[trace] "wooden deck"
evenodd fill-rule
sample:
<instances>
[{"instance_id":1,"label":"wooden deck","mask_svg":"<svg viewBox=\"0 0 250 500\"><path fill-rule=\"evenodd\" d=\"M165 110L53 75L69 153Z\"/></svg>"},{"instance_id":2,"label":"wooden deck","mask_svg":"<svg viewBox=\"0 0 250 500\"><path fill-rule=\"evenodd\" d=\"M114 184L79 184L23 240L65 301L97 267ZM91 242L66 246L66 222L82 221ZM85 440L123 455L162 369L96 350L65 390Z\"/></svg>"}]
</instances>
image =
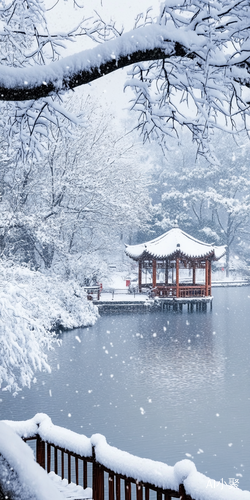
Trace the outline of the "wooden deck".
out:
<instances>
[{"instance_id":1,"label":"wooden deck","mask_svg":"<svg viewBox=\"0 0 250 500\"><path fill-rule=\"evenodd\" d=\"M129 293L124 290L113 290L102 292L99 300L93 300L93 304L97 305L100 313L119 312L152 311L158 308L165 309L182 310L183 305L186 305L188 310L192 312L195 310L206 310L208 305L212 308L213 295L205 296L202 289L202 286L198 285L194 287L188 287L185 285L181 291L181 296L177 297L175 289L170 285L168 291L160 289L163 293L155 293L155 290L148 289L148 293ZM190 288L192 288L192 293L190 293Z\"/></svg>"}]
</instances>

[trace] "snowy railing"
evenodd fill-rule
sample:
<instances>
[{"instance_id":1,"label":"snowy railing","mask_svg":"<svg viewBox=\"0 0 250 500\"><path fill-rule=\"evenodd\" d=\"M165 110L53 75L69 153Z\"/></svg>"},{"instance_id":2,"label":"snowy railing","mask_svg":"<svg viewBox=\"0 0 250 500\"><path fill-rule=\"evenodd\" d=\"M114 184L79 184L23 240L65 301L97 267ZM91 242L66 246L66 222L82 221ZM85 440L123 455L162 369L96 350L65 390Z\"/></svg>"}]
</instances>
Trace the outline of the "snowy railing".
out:
<instances>
[{"instance_id":1,"label":"snowy railing","mask_svg":"<svg viewBox=\"0 0 250 500\"><path fill-rule=\"evenodd\" d=\"M221 489L221 483L213 480L198 472L194 463L186 459L176 463L173 467L163 463L137 457L107 444L105 437L99 434L95 434L88 438L82 435L52 424L51 420L46 414L38 414L32 419L24 422L4 421L7 425L26 441L34 440L37 463L48 472L53 471L70 481L85 487L92 487L92 499L97 500L169 500L174 497L183 500L250 500L250 492L236 489L224 484Z\"/></svg>"},{"instance_id":2,"label":"snowy railing","mask_svg":"<svg viewBox=\"0 0 250 500\"><path fill-rule=\"evenodd\" d=\"M161 488L153 484L140 481L134 477L129 477L124 474L115 472L96 460L95 446L92 446L92 456L84 456L77 454L70 450L42 440L39 435L26 438L22 438L26 441L35 440L36 454L36 459L40 466L44 468L48 473L52 471L61 476L62 479L66 478L69 482L75 482L76 485L81 485L84 489L88 487L92 488L94 500L129 500L133 499L140 500L149 500L153 498L156 500L171 500L171 498L179 498L191 500L190 496L186 495L183 484L179 485L178 492L177 490ZM154 491L154 497L151 496Z\"/></svg>"},{"instance_id":3,"label":"snowy railing","mask_svg":"<svg viewBox=\"0 0 250 500\"><path fill-rule=\"evenodd\" d=\"M205 297L206 295L206 286L204 285L193 285L191 286L179 286L179 296L180 298L189 297ZM211 286L207 287L207 295L210 296L211 296Z\"/></svg>"},{"instance_id":4,"label":"snowy railing","mask_svg":"<svg viewBox=\"0 0 250 500\"><path fill-rule=\"evenodd\" d=\"M92 487L92 482L90 479L93 470L89 471L88 463L92 461L92 457L84 457L80 455L55 444L42 440L38 433L36 436L32 436L27 438L23 437L24 442L32 441L32 448L34 449L37 463L49 473L52 471L63 479L67 479L69 483L74 481L76 485L82 485L85 490L88 486Z\"/></svg>"},{"instance_id":5,"label":"snowy railing","mask_svg":"<svg viewBox=\"0 0 250 500\"><path fill-rule=\"evenodd\" d=\"M187 285L185 284L184 286L180 284L178 288L179 290L179 298L183 298L188 297L188 298L197 297L205 297L206 295L206 286L204 285ZM177 293L177 289L176 285L156 285L156 286L153 290L153 291L156 296L163 297L176 297ZM211 296L211 286L209 286L207 290L208 296Z\"/></svg>"}]
</instances>

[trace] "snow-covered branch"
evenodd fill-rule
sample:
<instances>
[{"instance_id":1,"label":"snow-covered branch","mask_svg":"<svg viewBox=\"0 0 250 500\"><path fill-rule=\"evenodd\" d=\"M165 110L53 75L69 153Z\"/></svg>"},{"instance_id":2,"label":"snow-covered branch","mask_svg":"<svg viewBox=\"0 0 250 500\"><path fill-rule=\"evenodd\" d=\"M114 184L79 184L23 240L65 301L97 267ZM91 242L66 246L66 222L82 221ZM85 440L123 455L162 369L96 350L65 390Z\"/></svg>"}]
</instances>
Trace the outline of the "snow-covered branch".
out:
<instances>
[{"instance_id":1,"label":"snow-covered branch","mask_svg":"<svg viewBox=\"0 0 250 500\"><path fill-rule=\"evenodd\" d=\"M36 99L73 88L90 82L116 70L139 62L176 57L185 57L194 58L190 47L185 47L181 43L185 36L174 28L169 29L159 25L152 25L125 33L114 40L109 41L95 47L44 66L36 66L24 68L15 68L7 66L1 66L0 85L0 100L15 101ZM195 42L201 43L198 37L194 34L190 38L190 45Z\"/></svg>"},{"instance_id":2,"label":"snow-covered branch","mask_svg":"<svg viewBox=\"0 0 250 500\"><path fill-rule=\"evenodd\" d=\"M19 23L14 7L17 0L13 0L12 18L7 10L0 11L0 15L5 23L4 33L0 35L1 49L0 101L25 102L17 105L17 113L13 113L9 134L16 135L19 129L23 148L23 157L27 156L26 151L31 150L42 152L44 139L50 139L46 123L51 119L60 128L62 110L57 109L53 100L62 98L65 91L87 84L121 68L132 66L129 72L130 78L126 83L136 94L131 108L137 112L139 129L144 139L155 138L164 145L166 136L178 136L179 126L184 126L190 130L204 155L215 161L209 147L209 131L214 128L225 129L249 129L250 98L249 93L250 83L249 4L248 0L220 0L212 4L199 0L194 3L190 0L175 4L166 0L162 4L159 18L138 16L133 30L126 33L117 29L113 23L105 23L100 16L80 22L79 27L54 36L49 33L41 0L27 0L28 9L23 12ZM83 44L87 36L95 47L61 59L63 47L77 35L82 35ZM30 109L41 98L41 115L37 110L30 121ZM35 138L29 141L29 135ZM38 112L39 120L35 119Z\"/></svg>"}]
</instances>

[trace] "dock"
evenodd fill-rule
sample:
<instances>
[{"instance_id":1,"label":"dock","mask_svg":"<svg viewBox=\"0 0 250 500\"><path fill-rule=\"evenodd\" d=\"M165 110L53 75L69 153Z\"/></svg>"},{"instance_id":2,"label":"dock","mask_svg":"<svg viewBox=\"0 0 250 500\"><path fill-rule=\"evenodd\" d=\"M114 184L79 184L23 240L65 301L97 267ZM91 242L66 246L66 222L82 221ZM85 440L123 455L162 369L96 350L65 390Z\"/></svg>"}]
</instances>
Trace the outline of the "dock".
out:
<instances>
[{"instance_id":1,"label":"dock","mask_svg":"<svg viewBox=\"0 0 250 500\"><path fill-rule=\"evenodd\" d=\"M182 311L184 306L186 306L188 311L192 312L195 311L202 311L207 310L208 305L212 310L212 305L213 297L194 297L192 298L188 297L184 298L168 297L159 297L149 298L146 293L129 293L124 290L113 290L105 291L102 292L99 300L95 299L93 303L98 306L99 313L106 312L124 312L146 311L158 309L167 310Z\"/></svg>"},{"instance_id":2,"label":"dock","mask_svg":"<svg viewBox=\"0 0 250 500\"><path fill-rule=\"evenodd\" d=\"M191 312L195 311L206 311L208 306L210 306L210 310L212 309L213 295L208 297L195 297L189 298L191 297L181 298L173 298L167 297L165 298L157 297L154 299L155 305L163 309L179 311L183 311L183 306L187 306L187 310Z\"/></svg>"},{"instance_id":3,"label":"dock","mask_svg":"<svg viewBox=\"0 0 250 500\"><path fill-rule=\"evenodd\" d=\"M156 305L154 299L150 299L145 293L129 293L125 290L117 290L113 289L113 290L104 291L102 292L99 300L93 300L93 303L98 306L99 312L125 312L132 311L130 312L139 311L146 311L150 309Z\"/></svg>"},{"instance_id":4,"label":"dock","mask_svg":"<svg viewBox=\"0 0 250 500\"><path fill-rule=\"evenodd\" d=\"M99 301L97 295L93 298L93 303L98 306L99 312L125 312L146 311L158 309L167 310L182 311L185 305L188 312L199 311L205 311L209 308L212 309L213 296L208 296L178 297L162 297L158 296L154 297L150 297L150 293L140 293L134 290L131 294L126 288L121 289L109 288L101 291ZM235 280L216 281L212 282L212 287L236 287L249 286L250 282L249 279L239 279Z\"/></svg>"}]
</instances>

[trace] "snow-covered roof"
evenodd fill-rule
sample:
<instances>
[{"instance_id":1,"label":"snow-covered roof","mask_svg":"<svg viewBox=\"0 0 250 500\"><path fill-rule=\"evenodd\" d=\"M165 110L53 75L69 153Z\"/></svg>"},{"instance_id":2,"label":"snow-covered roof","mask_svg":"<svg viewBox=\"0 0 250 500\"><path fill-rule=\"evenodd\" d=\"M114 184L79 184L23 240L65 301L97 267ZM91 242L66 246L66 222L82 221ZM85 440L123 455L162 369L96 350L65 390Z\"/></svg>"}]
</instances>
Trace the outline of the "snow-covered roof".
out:
<instances>
[{"instance_id":1,"label":"snow-covered roof","mask_svg":"<svg viewBox=\"0 0 250 500\"><path fill-rule=\"evenodd\" d=\"M213 244L207 244L196 239L186 233L176 226L159 237L148 242L136 245L126 245L126 249L125 251L127 255L135 260L140 260L144 258L152 258L165 259L178 255L188 258L202 258L209 257L213 260L218 260L226 253L226 246L216 246Z\"/></svg>"}]
</instances>

